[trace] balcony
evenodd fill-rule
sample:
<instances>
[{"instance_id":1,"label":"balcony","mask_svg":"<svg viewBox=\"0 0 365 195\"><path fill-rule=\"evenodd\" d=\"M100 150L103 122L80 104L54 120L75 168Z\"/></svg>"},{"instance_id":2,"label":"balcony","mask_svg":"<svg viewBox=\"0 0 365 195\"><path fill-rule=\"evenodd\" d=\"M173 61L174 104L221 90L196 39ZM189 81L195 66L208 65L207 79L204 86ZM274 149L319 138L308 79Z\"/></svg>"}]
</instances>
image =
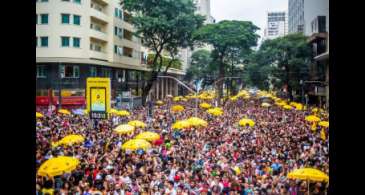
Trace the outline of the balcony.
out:
<instances>
[{"instance_id":1,"label":"balcony","mask_svg":"<svg viewBox=\"0 0 365 195\"><path fill-rule=\"evenodd\" d=\"M89 11L91 19L94 19L104 23L108 23L108 16L104 13L100 11L93 8L90 8Z\"/></svg>"},{"instance_id":2,"label":"balcony","mask_svg":"<svg viewBox=\"0 0 365 195\"><path fill-rule=\"evenodd\" d=\"M103 42L107 42L108 38L106 33L102 32L92 29L89 31L90 35L89 33L90 37L91 37L98 40Z\"/></svg>"},{"instance_id":3,"label":"balcony","mask_svg":"<svg viewBox=\"0 0 365 195\"><path fill-rule=\"evenodd\" d=\"M108 4L108 0L92 0L92 2L94 2L103 6L109 5Z\"/></svg>"},{"instance_id":4,"label":"balcony","mask_svg":"<svg viewBox=\"0 0 365 195\"><path fill-rule=\"evenodd\" d=\"M102 52L95 51L93 50L89 50L89 58L91 59L95 59L100 60L107 61L108 57L106 53Z\"/></svg>"}]
</instances>

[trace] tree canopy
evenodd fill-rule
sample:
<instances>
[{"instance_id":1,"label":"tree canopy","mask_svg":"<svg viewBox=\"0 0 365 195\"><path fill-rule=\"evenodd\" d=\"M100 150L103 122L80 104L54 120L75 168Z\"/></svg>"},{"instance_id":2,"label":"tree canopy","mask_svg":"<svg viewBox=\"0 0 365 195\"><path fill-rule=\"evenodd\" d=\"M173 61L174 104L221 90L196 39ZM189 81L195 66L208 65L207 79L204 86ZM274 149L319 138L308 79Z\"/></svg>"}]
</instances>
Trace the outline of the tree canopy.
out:
<instances>
[{"instance_id":1,"label":"tree canopy","mask_svg":"<svg viewBox=\"0 0 365 195\"><path fill-rule=\"evenodd\" d=\"M223 85L225 74L227 64L231 64L232 60L237 64L238 57L245 53L249 53L252 47L256 46L259 35L255 32L260 29L251 22L247 21L231 21L225 20L215 24L209 24L204 26L194 33L194 38L202 43L206 43L212 45L214 49L212 55L213 61L217 63L219 68L218 85L218 99L219 103L222 96L223 89Z\"/></svg>"},{"instance_id":2,"label":"tree canopy","mask_svg":"<svg viewBox=\"0 0 365 195\"><path fill-rule=\"evenodd\" d=\"M193 36L193 32L202 26L205 18L202 16L195 13L196 8L192 0L122 0L121 3L124 9L132 15L131 21L136 29L135 34L142 38L142 43L152 51L155 55L151 61L151 65L152 71L146 84L143 89L142 100L143 105L145 105L145 101L147 96L163 66L164 66L164 73L166 73L172 64L176 63L176 57L180 48L193 47L194 43ZM169 53L171 59L167 65L164 65L162 53L164 51Z\"/></svg>"}]
</instances>

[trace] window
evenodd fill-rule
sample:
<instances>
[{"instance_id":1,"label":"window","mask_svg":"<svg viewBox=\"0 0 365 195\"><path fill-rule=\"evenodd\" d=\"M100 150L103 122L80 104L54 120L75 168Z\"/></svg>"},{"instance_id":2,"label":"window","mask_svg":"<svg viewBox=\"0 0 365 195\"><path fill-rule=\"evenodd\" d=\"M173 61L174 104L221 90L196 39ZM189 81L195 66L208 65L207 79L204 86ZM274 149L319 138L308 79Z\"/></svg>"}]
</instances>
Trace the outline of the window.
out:
<instances>
[{"instance_id":1,"label":"window","mask_svg":"<svg viewBox=\"0 0 365 195\"><path fill-rule=\"evenodd\" d=\"M41 2L48 2L48 0L41 0Z\"/></svg>"},{"instance_id":2,"label":"window","mask_svg":"<svg viewBox=\"0 0 365 195\"><path fill-rule=\"evenodd\" d=\"M114 45L114 53L117 54L118 52L118 46L116 45Z\"/></svg>"},{"instance_id":3,"label":"window","mask_svg":"<svg viewBox=\"0 0 365 195\"><path fill-rule=\"evenodd\" d=\"M115 26L114 29L114 35L117 36L118 34L118 27Z\"/></svg>"},{"instance_id":4,"label":"window","mask_svg":"<svg viewBox=\"0 0 365 195\"><path fill-rule=\"evenodd\" d=\"M66 65L62 65L60 70L60 72L62 76L62 78L79 78L79 66Z\"/></svg>"},{"instance_id":5,"label":"window","mask_svg":"<svg viewBox=\"0 0 365 195\"><path fill-rule=\"evenodd\" d=\"M80 48L80 38L74 37L73 40L73 47Z\"/></svg>"},{"instance_id":6,"label":"window","mask_svg":"<svg viewBox=\"0 0 365 195\"><path fill-rule=\"evenodd\" d=\"M103 77L107 77L111 78L112 77L111 70L109 69L104 69L106 68L102 69L102 75Z\"/></svg>"},{"instance_id":7,"label":"window","mask_svg":"<svg viewBox=\"0 0 365 195\"><path fill-rule=\"evenodd\" d=\"M122 19L123 19L123 14L122 10L119 10L119 18Z\"/></svg>"},{"instance_id":8,"label":"window","mask_svg":"<svg viewBox=\"0 0 365 195\"><path fill-rule=\"evenodd\" d=\"M61 14L62 25L63 24L69 24L70 23L69 19L70 21L70 14Z\"/></svg>"},{"instance_id":9,"label":"window","mask_svg":"<svg viewBox=\"0 0 365 195\"><path fill-rule=\"evenodd\" d=\"M36 13L36 24L38 24L38 15Z\"/></svg>"},{"instance_id":10,"label":"window","mask_svg":"<svg viewBox=\"0 0 365 195\"><path fill-rule=\"evenodd\" d=\"M61 1L69 2L71 0L63 0Z\"/></svg>"},{"instance_id":11,"label":"window","mask_svg":"<svg viewBox=\"0 0 365 195\"><path fill-rule=\"evenodd\" d=\"M64 47L69 47L70 43L69 45L70 39L70 37L61 37L61 46Z\"/></svg>"},{"instance_id":12,"label":"window","mask_svg":"<svg viewBox=\"0 0 365 195\"><path fill-rule=\"evenodd\" d=\"M48 14L40 14L41 16L41 24L48 24Z\"/></svg>"},{"instance_id":13,"label":"window","mask_svg":"<svg viewBox=\"0 0 365 195\"><path fill-rule=\"evenodd\" d=\"M48 47L48 37L42 37L40 38L41 40L41 47Z\"/></svg>"},{"instance_id":14,"label":"window","mask_svg":"<svg viewBox=\"0 0 365 195\"><path fill-rule=\"evenodd\" d=\"M37 71L36 69L37 77L38 78L46 78L46 66L42 66L44 65L40 66L37 66Z\"/></svg>"},{"instance_id":15,"label":"window","mask_svg":"<svg viewBox=\"0 0 365 195\"><path fill-rule=\"evenodd\" d=\"M115 7L115 13L114 11L115 17L118 17L119 12L117 7L116 9Z\"/></svg>"},{"instance_id":16,"label":"window","mask_svg":"<svg viewBox=\"0 0 365 195\"><path fill-rule=\"evenodd\" d=\"M74 3L81 4L81 0L74 0Z\"/></svg>"},{"instance_id":17,"label":"window","mask_svg":"<svg viewBox=\"0 0 365 195\"><path fill-rule=\"evenodd\" d=\"M77 15L74 15L73 18L75 26L76 25L80 25L80 20L81 16Z\"/></svg>"},{"instance_id":18,"label":"window","mask_svg":"<svg viewBox=\"0 0 365 195\"><path fill-rule=\"evenodd\" d=\"M97 68L95 67L90 67L90 76L92 77L96 77L97 75Z\"/></svg>"}]
</instances>

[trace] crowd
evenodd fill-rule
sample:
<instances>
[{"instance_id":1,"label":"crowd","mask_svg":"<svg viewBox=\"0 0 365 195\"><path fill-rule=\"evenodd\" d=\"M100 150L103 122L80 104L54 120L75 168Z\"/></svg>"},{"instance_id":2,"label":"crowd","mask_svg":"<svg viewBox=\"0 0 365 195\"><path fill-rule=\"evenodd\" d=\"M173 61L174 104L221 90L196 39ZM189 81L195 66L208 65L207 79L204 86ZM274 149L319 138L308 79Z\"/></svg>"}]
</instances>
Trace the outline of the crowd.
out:
<instances>
[{"instance_id":1,"label":"crowd","mask_svg":"<svg viewBox=\"0 0 365 195\"><path fill-rule=\"evenodd\" d=\"M211 116L202 109L198 109L197 116L208 121L208 127L190 128L183 130L170 129L175 121L189 118L195 114L195 100L178 102L185 107L185 111L176 113L170 111L169 106L175 103L170 99L166 99L164 105L154 107L152 120L148 119L146 108L141 107L131 111L131 115L127 117L120 117L114 116L106 120L92 122L88 116L78 115L51 114L37 119L36 139L37 143L36 158L37 170L44 161L50 158L62 155L77 157L81 162L73 172L50 178L38 176L36 182L37 194L43 194L50 189L53 194L66 194L87 195L96 194L115 195L142 194L161 195L219 194L266 195L303 195L308 194L307 181L287 179L287 173L295 169L303 167L313 167L329 174L329 156L328 135L326 140L321 139L320 130L312 131L311 124L304 120L310 111L285 110L274 105L268 108L261 107L261 101L257 99L232 101L228 101L223 108L224 114L220 116ZM135 135L146 130L155 132L161 135L161 139L148 150L127 151L121 150L121 145ZM117 125L131 120L140 120L149 124L145 129L137 128L133 134L120 136L112 131ZM52 147L52 143L70 134L82 134L85 138L84 143L66 147L62 146ZM325 194L329 183L311 182L309 190L311 194ZM252 119L256 124L252 127L240 127L237 122L244 117Z\"/></svg>"}]
</instances>

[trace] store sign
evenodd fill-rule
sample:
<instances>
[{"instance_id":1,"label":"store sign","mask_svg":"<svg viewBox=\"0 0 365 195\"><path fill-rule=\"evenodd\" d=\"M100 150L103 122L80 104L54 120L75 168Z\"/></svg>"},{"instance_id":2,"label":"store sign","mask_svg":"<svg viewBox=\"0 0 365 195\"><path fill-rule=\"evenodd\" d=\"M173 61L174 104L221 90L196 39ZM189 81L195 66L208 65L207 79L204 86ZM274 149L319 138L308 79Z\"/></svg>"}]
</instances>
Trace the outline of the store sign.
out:
<instances>
[{"instance_id":1,"label":"store sign","mask_svg":"<svg viewBox=\"0 0 365 195\"><path fill-rule=\"evenodd\" d=\"M111 85L110 78L106 78L90 77L91 78L87 78L86 91L87 109L90 114L91 119L106 119L107 117L107 113L109 112L111 103L110 92Z\"/></svg>"}]
</instances>

